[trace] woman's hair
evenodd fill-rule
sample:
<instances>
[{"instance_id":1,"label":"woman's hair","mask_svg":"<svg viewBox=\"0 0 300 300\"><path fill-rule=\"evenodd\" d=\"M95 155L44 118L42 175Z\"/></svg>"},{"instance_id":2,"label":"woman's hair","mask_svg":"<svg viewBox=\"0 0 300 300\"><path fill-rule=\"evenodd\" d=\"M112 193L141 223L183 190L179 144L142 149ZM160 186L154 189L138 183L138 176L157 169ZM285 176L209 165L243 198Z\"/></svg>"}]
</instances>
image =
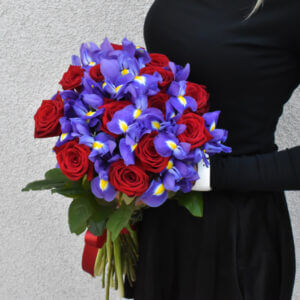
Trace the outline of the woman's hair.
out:
<instances>
[{"instance_id":1,"label":"woman's hair","mask_svg":"<svg viewBox=\"0 0 300 300\"><path fill-rule=\"evenodd\" d=\"M254 7L247 17L244 19L246 20L256 12L259 8L259 7L263 5L263 1L265 0L257 0L257 1Z\"/></svg>"}]
</instances>

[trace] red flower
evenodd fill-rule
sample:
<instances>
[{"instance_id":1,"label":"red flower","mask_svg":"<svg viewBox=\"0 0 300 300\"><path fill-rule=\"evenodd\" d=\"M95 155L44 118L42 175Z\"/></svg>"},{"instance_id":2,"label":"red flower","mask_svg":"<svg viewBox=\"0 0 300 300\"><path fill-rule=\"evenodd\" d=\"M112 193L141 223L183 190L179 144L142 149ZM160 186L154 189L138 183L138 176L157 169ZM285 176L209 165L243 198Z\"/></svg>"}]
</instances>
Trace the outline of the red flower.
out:
<instances>
[{"instance_id":1,"label":"red flower","mask_svg":"<svg viewBox=\"0 0 300 300\"><path fill-rule=\"evenodd\" d=\"M89 73L90 76L94 81L99 82L104 80L104 76L102 74L100 70L100 64L98 64L90 68Z\"/></svg>"},{"instance_id":2,"label":"red flower","mask_svg":"<svg viewBox=\"0 0 300 300\"><path fill-rule=\"evenodd\" d=\"M148 74L153 75L154 72L158 72L162 77L163 81L158 83L159 88L165 91L174 79L174 76L172 72L161 67L155 66L150 66L152 65L145 67L140 70L140 75L144 74Z\"/></svg>"},{"instance_id":3,"label":"red flower","mask_svg":"<svg viewBox=\"0 0 300 300\"><path fill-rule=\"evenodd\" d=\"M119 101L114 100L110 101L111 100L106 98L106 103L99 107L99 108L103 108L104 106L105 110L104 113L102 117L102 123L100 129L105 132L116 138L119 135L117 135L113 133L108 130L106 124L110 121L111 121L113 116L116 111L118 111L131 104L129 101L123 101L125 100Z\"/></svg>"},{"instance_id":4,"label":"red flower","mask_svg":"<svg viewBox=\"0 0 300 300\"><path fill-rule=\"evenodd\" d=\"M76 66L70 65L68 71L64 73L64 74L59 84L61 84L63 89L66 90L72 90L80 86L82 81L82 77L84 76L84 68L83 70L80 66Z\"/></svg>"},{"instance_id":5,"label":"red flower","mask_svg":"<svg viewBox=\"0 0 300 300\"><path fill-rule=\"evenodd\" d=\"M180 120L177 122L183 124L187 125L185 130L182 134L178 135L178 139L182 142L186 142L191 144L191 149L193 149L201 146L213 138L208 131L205 126L205 121L203 117L197 114L191 112L187 112L182 115Z\"/></svg>"},{"instance_id":6,"label":"red flower","mask_svg":"<svg viewBox=\"0 0 300 300\"><path fill-rule=\"evenodd\" d=\"M64 105L62 101L60 95L54 100L43 100L41 105L34 116L35 124L34 138L41 138L57 136L61 135L61 129L60 125L59 120L64 114Z\"/></svg>"},{"instance_id":7,"label":"red flower","mask_svg":"<svg viewBox=\"0 0 300 300\"><path fill-rule=\"evenodd\" d=\"M151 59L151 60L147 65L147 66L149 65L153 66L164 67L169 65L169 60L167 56L163 54L155 53L150 53L149 55Z\"/></svg>"},{"instance_id":8,"label":"red flower","mask_svg":"<svg viewBox=\"0 0 300 300\"><path fill-rule=\"evenodd\" d=\"M153 107L157 108L162 111L165 116L166 110L166 109L165 105L168 100L170 97L166 93L160 92L155 95L148 97L148 107Z\"/></svg>"},{"instance_id":9,"label":"red flower","mask_svg":"<svg viewBox=\"0 0 300 300\"><path fill-rule=\"evenodd\" d=\"M123 160L119 160L114 162L110 165L109 172L109 181L117 190L122 192L131 197L139 196L143 194L148 189L149 185L149 177L142 168L135 165L131 165L127 166L124 164Z\"/></svg>"},{"instance_id":10,"label":"red flower","mask_svg":"<svg viewBox=\"0 0 300 300\"><path fill-rule=\"evenodd\" d=\"M65 175L70 179L76 181L82 178L86 174L88 175L86 179L91 180L93 177L93 164L88 158L90 153L90 149L87 145L78 144L78 138L70 141L58 147L53 148L56 154L57 161L62 172Z\"/></svg>"},{"instance_id":11,"label":"red flower","mask_svg":"<svg viewBox=\"0 0 300 300\"><path fill-rule=\"evenodd\" d=\"M139 161L138 163L144 170L149 171L155 173L160 173L167 166L169 159L169 157L163 157L159 155L155 149L153 141L155 137L158 133L154 131L148 134L145 134L139 142L135 151L137 157Z\"/></svg>"},{"instance_id":12,"label":"red flower","mask_svg":"<svg viewBox=\"0 0 300 300\"><path fill-rule=\"evenodd\" d=\"M187 82L186 90L185 94L188 96L190 96L196 100L197 104L197 109L196 113L200 114L201 115L209 111L209 105L208 100L210 95L206 90L206 86L204 85L200 85L195 83L189 82Z\"/></svg>"},{"instance_id":13,"label":"red flower","mask_svg":"<svg viewBox=\"0 0 300 300\"><path fill-rule=\"evenodd\" d=\"M116 50L122 50L123 48L123 46L119 44L117 44L111 43L111 44L115 51Z\"/></svg>"}]
</instances>

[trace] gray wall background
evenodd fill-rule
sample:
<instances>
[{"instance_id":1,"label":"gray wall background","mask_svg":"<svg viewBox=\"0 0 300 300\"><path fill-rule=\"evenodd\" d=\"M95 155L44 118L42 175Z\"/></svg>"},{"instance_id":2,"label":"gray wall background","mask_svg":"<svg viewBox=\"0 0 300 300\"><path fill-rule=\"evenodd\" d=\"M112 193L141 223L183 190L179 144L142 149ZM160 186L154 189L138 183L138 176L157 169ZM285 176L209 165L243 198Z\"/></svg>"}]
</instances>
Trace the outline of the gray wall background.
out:
<instances>
[{"instance_id":1,"label":"gray wall background","mask_svg":"<svg viewBox=\"0 0 300 300\"><path fill-rule=\"evenodd\" d=\"M144 18L152 2L151 0L113 0L109 1L97 0L30 0L24 1L10 0L0 0L0 82L1 106L0 123L1 155L0 162L1 174L0 181L1 195L0 218L0 299L104 299L104 294L101 288L99 278L93 279L81 269L81 258L83 247L83 236L78 237L69 233L67 221L67 210L70 201L59 196L51 196L50 192L20 193L21 188L29 181L42 178L44 172L55 165L55 157L50 150L56 139L33 140L33 116L42 99L48 99L59 87L57 83L70 62L70 56L79 51L79 45L84 41L93 41L100 43L106 35L112 42L118 43L125 36L143 47L143 26ZM300 144L299 132L300 128L300 92L298 89L286 105L276 133L276 139L280 149ZM300 192L286 192L292 222L297 254L297 269L299 269L300 253ZM297 275L293 299L300 299L300 270ZM119 299L115 293L113 299Z\"/></svg>"}]
</instances>

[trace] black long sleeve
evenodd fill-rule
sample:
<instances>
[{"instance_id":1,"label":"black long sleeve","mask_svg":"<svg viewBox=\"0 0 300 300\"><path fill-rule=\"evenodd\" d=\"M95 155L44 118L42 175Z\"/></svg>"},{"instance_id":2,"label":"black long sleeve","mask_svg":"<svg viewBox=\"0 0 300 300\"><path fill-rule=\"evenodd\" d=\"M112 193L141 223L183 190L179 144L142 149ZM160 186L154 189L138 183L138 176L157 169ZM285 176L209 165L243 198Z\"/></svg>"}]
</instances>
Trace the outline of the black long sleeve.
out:
<instances>
[{"instance_id":1,"label":"black long sleeve","mask_svg":"<svg viewBox=\"0 0 300 300\"><path fill-rule=\"evenodd\" d=\"M251 155L231 156L225 157L216 155L211 157L211 184L212 190L224 190L247 191L271 191L294 190L300 190L300 145L294 147L268 153Z\"/></svg>"}]
</instances>

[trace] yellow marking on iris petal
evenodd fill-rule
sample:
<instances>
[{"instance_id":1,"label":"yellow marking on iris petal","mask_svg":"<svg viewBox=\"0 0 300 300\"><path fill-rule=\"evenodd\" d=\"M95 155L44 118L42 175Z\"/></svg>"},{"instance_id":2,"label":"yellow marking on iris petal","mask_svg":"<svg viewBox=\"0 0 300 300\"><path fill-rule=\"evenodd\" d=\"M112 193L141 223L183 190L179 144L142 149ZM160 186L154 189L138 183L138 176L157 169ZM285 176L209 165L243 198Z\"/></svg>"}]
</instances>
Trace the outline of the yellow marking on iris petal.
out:
<instances>
[{"instance_id":1,"label":"yellow marking on iris petal","mask_svg":"<svg viewBox=\"0 0 300 300\"><path fill-rule=\"evenodd\" d=\"M174 165L172 160L169 160L167 167L168 170L172 168L173 166Z\"/></svg>"},{"instance_id":2,"label":"yellow marking on iris petal","mask_svg":"<svg viewBox=\"0 0 300 300\"><path fill-rule=\"evenodd\" d=\"M123 85L118 85L120 86L115 87L115 93L117 93L120 89L122 86Z\"/></svg>"},{"instance_id":3,"label":"yellow marking on iris petal","mask_svg":"<svg viewBox=\"0 0 300 300\"><path fill-rule=\"evenodd\" d=\"M97 149L97 150L102 148L103 147L103 143L101 143L97 141L94 142L92 147L94 148L92 149Z\"/></svg>"},{"instance_id":4,"label":"yellow marking on iris petal","mask_svg":"<svg viewBox=\"0 0 300 300\"><path fill-rule=\"evenodd\" d=\"M89 117L94 115L96 113L94 111L90 111L86 113L86 116L90 116Z\"/></svg>"},{"instance_id":5,"label":"yellow marking on iris petal","mask_svg":"<svg viewBox=\"0 0 300 300\"><path fill-rule=\"evenodd\" d=\"M91 87L94 88L95 87L92 83Z\"/></svg>"},{"instance_id":6,"label":"yellow marking on iris petal","mask_svg":"<svg viewBox=\"0 0 300 300\"><path fill-rule=\"evenodd\" d=\"M62 133L60 139L62 141L67 137L68 133Z\"/></svg>"},{"instance_id":7,"label":"yellow marking on iris petal","mask_svg":"<svg viewBox=\"0 0 300 300\"><path fill-rule=\"evenodd\" d=\"M170 149L175 150L177 148L177 144L174 142L169 140L169 141L166 142L169 148L172 148Z\"/></svg>"},{"instance_id":8,"label":"yellow marking on iris petal","mask_svg":"<svg viewBox=\"0 0 300 300\"><path fill-rule=\"evenodd\" d=\"M162 183L158 185L155 190L153 194L154 195L159 196L163 194L165 190L164 186Z\"/></svg>"},{"instance_id":9,"label":"yellow marking on iris petal","mask_svg":"<svg viewBox=\"0 0 300 300\"><path fill-rule=\"evenodd\" d=\"M135 119L139 117L141 115L142 111L140 109L136 109L134 112L134 117Z\"/></svg>"},{"instance_id":10,"label":"yellow marking on iris petal","mask_svg":"<svg viewBox=\"0 0 300 300\"><path fill-rule=\"evenodd\" d=\"M127 131L128 127L127 123L125 121L119 120L119 126L124 133Z\"/></svg>"},{"instance_id":11,"label":"yellow marking on iris petal","mask_svg":"<svg viewBox=\"0 0 300 300\"><path fill-rule=\"evenodd\" d=\"M215 122L213 122L210 127L210 131L213 131L214 130L216 126L214 125L216 125Z\"/></svg>"},{"instance_id":12,"label":"yellow marking on iris petal","mask_svg":"<svg viewBox=\"0 0 300 300\"><path fill-rule=\"evenodd\" d=\"M205 154L206 150L206 149L204 149L203 151Z\"/></svg>"},{"instance_id":13,"label":"yellow marking on iris petal","mask_svg":"<svg viewBox=\"0 0 300 300\"><path fill-rule=\"evenodd\" d=\"M106 82L103 82L102 86L103 90L104 88L107 84Z\"/></svg>"},{"instance_id":14,"label":"yellow marking on iris petal","mask_svg":"<svg viewBox=\"0 0 300 300\"><path fill-rule=\"evenodd\" d=\"M157 121L152 121L152 127L158 130L159 130L160 126L160 123Z\"/></svg>"},{"instance_id":15,"label":"yellow marking on iris petal","mask_svg":"<svg viewBox=\"0 0 300 300\"><path fill-rule=\"evenodd\" d=\"M92 61L93 62L89 62L89 66L95 66L96 64L96 62Z\"/></svg>"},{"instance_id":16,"label":"yellow marking on iris petal","mask_svg":"<svg viewBox=\"0 0 300 300\"><path fill-rule=\"evenodd\" d=\"M121 74L124 75L128 74L129 72L130 71L126 68L122 70Z\"/></svg>"},{"instance_id":17,"label":"yellow marking on iris petal","mask_svg":"<svg viewBox=\"0 0 300 300\"><path fill-rule=\"evenodd\" d=\"M134 80L140 83L141 84L145 85L146 81L146 80L145 76L135 76Z\"/></svg>"},{"instance_id":18,"label":"yellow marking on iris petal","mask_svg":"<svg viewBox=\"0 0 300 300\"><path fill-rule=\"evenodd\" d=\"M137 146L137 144L135 144L131 146L131 151L133 152Z\"/></svg>"},{"instance_id":19,"label":"yellow marking on iris petal","mask_svg":"<svg viewBox=\"0 0 300 300\"><path fill-rule=\"evenodd\" d=\"M185 97L181 96L179 96L177 97L180 102L183 106L186 106L186 102L187 104Z\"/></svg>"},{"instance_id":20,"label":"yellow marking on iris petal","mask_svg":"<svg viewBox=\"0 0 300 300\"><path fill-rule=\"evenodd\" d=\"M100 184L99 185L101 190L104 191L108 186L108 181L106 180L100 179Z\"/></svg>"},{"instance_id":21,"label":"yellow marking on iris petal","mask_svg":"<svg viewBox=\"0 0 300 300\"><path fill-rule=\"evenodd\" d=\"M170 117L173 118L177 115L175 113L174 111Z\"/></svg>"}]
</instances>

